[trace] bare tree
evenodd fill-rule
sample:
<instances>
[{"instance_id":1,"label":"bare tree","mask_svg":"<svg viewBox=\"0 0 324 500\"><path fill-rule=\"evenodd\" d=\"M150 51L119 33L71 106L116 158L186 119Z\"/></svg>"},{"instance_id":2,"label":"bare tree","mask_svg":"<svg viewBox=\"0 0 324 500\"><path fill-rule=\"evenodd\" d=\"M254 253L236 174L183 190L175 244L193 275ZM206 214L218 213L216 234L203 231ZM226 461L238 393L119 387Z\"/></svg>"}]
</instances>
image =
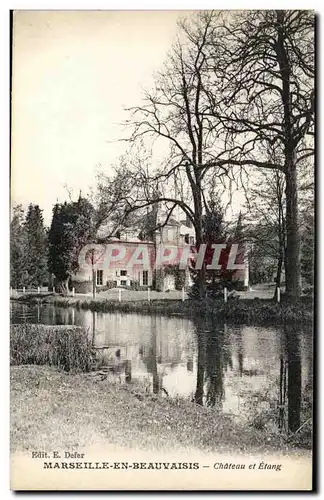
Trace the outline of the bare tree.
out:
<instances>
[{"instance_id":1,"label":"bare tree","mask_svg":"<svg viewBox=\"0 0 324 500\"><path fill-rule=\"evenodd\" d=\"M249 229L246 230L249 241L252 246L250 251L251 255L250 261L257 259L259 268L265 264L263 259L276 263L277 268L275 281L277 287L280 287L282 270L284 263L286 268L285 256L286 254L286 232L285 228L286 220L285 195L284 197L285 183L284 174L278 170L269 171L263 170L256 177L254 184L249 190L248 211L247 219L249 222Z\"/></svg>"},{"instance_id":2,"label":"bare tree","mask_svg":"<svg viewBox=\"0 0 324 500\"><path fill-rule=\"evenodd\" d=\"M152 91L147 91L142 105L131 109L132 117L129 124L132 130L129 142L132 147L140 141L157 142L165 148L166 157L157 168L149 169L142 165L141 155L135 154L123 174L127 188L127 196L122 197L127 214L157 202L166 204L169 216L176 208L180 208L192 222L195 229L197 247L202 243L202 217L206 210L205 193L209 183L216 178L230 193L233 185L244 189L253 167L281 172L285 178L286 230L286 252L287 262L286 289L293 301L300 296L300 240L298 230L298 168L306 158L313 154L314 118L314 15L306 11L246 11L242 12L201 12L193 19L181 22L179 38L170 53L163 69L157 77ZM204 296L205 268L200 271L201 296ZM275 158L268 155L269 148L276 151Z\"/></svg>"},{"instance_id":3,"label":"bare tree","mask_svg":"<svg viewBox=\"0 0 324 500\"><path fill-rule=\"evenodd\" d=\"M314 14L308 11L247 11L229 14L212 32L214 38L210 40L210 62L215 74L214 80L217 87L216 91L209 89L211 115L216 116L226 134L230 135L232 144L236 147L236 154L232 161L243 166L253 166L282 171L285 176L287 259L286 291L293 301L300 297L300 239L298 231L298 192L297 173L299 165L303 160L314 153L313 143L314 135L314 25L315 21ZM268 145L276 148L282 159L279 163L275 163L263 154ZM219 59L220 49L224 55Z\"/></svg>"},{"instance_id":4,"label":"bare tree","mask_svg":"<svg viewBox=\"0 0 324 500\"><path fill-rule=\"evenodd\" d=\"M155 87L151 92L146 92L143 105L131 109L132 115L131 125L132 129L130 140L132 144L144 138L159 142L165 146L168 152L167 159L154 174L137 170L137 179L141 178L154 194L153 199L148 196L145 203L150 204L157 200L169 204L169 214L178 206L191 221L195 230L196 242L198 248L203 241L202 217L206 207L204 193L210 181L210 176L217 177L220 183L229 184L235 180L226 166L221 163L217 164L218 153L215 147L217 141L211 121L211 117L205 114L209 107L209 99L204 89L209 70L206 56L207 42L211 36L215 14L210 11L198 15L194 24L183 21L180 24L181 31L179 39L172 49L163 69L156 78ZM200 295L204 297L204 284L205 268L199 270L200 278ZM138 202L132 207L144 205Z\"/></svg>"}]
</instances>

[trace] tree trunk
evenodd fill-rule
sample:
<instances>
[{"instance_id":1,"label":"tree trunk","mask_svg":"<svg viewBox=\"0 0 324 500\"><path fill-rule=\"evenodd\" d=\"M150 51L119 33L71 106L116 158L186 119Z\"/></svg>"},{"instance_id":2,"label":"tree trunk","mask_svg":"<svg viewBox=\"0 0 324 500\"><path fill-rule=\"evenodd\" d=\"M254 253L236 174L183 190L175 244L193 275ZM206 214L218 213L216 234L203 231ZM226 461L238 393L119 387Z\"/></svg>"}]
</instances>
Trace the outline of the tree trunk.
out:
<instances>
[{"instance_id":1,"label":"tree trunk","mask_svg":"<svg viewBox=\"0 0 324 500\"><path fill-rule=\"evenodd\" d=\"M222 348L224 339L223 335L224 331L219 329L211 331L213 336L208 336L208 348L206 351L206 374L209 379L209 384L206 396L207 406L215 406L219 409L222 409L223 389L223 350Z\"/></svg>"},{"instance_id":2,"label":"tree trunk","mask_svg":"<svg viewBox=\"0 0 324 500\"><path fill-rule=\"evenodd\" d=\"M282 267L284 259L283 251L284 250L280 249L277 266L276 281L275 279L276 285L276 289L281 286L281 279ZM276 298L277 290L275 290L274 298Z\"/></svg>"},{"instance_id":3,"label":"tree trunk","mask_svg":"<svg viewBox=\"0 0 324 500\"><path fill-rule=\"evenodd\" d=\"M199 271L199 296L200 300L205 300L206 296L206 273L205 266L204 263L202 267Z\"/></svg>"},{"instance_id":4,"label":"tree trunk","mask_svg":"<svg viewBox=\"0 0 324 500\"><path fill-rule=\"evenodd\" d=\"M157 367L157 337L156 318L154 317L152 318L151 329L151 343L152 361L152 365L153 387L153 392L154 394L158 394L160 389L160 382Z\"/></svg>"},{"instance_id":5,"label":"tree trunk","mask_svg":"<svg viewBox=\"0 0 324 500\"><path fill-rule=\"evenodd\" d=\"M205 343L202 332L197 331L198 349L197 372L197 380L195 396L195 402L200 405L203 405L204 385L205 360Z\"/></svg>"},{"instance_id":6,"label":"tree trunk","mask_svg":"<svg viewBox=\"0 0 324 500\"><path fill-rule=\"evenodd\" d=\"M296 160L295 156L296 144L294 136L294 118L292 110L291 74L290 60L287 53L286 44L286 33L284 28L285 18L285 12L281 10L276 11L278 24L277 27L278 39L276 45L276 49L281 76L282 86L282 91L281 95L284 115L283 127L285 140L285 147L284 149L285 161L286 201L286 231L287 239L286 256L287 260L286 273L286 290L288 297L291 302L295 302L299 299L301 292L301 284L300 245L298 227L298 201Z\"/></svg>"},{"instance_id":7,"label":"tree trunk","mask_svg":"<svg viewBox=\"0 0 324 500\"><path fill-rule=\"evenodd\" d=\"M92 269L92 288L93 298L97 297L96 296L96 273L94 269Z\"/></svg>"},{"instance_id":8,"label":"tree trunk","mask_svg":"<svg viewBox=\"0 0 324 500\"><path fill-rule=\"evenodd\" d=\"M204 261L201 268L198 271L199 295L199 299L201 300L205 300L206 296L206 269ZM201 209L196 217L195 229L196 237L196 247L198 252L199 252L200 246L203 242L202 233L202 212Z\"/></svg>"},{"instance_id":9,"label":"tree trunk","mask_svg":"<svg viewBox=\"0 0 324 500\"><path fill-rule=\"evenodd\" d=\"M61 293L67 296L68 295L69 287L69 282L70 278L69 276L64 280L62 280L59 284L59 289Z\"/></svg>"},{"instance_id":10,"label":"tree trunk","mask_svg":"<svg viewBox=\"0 0 324 500\"><path fill-rule=\"evenodd\" d=\"M301 273L300 250L300 241L298 223L298 206L297 183L297 176L296 167L293 161L287 163L286 180L286 230L287 234L286 257L287 261L286 268L286 290L288 297L291 302L295 302L300 298L301 292Z\"/></svg>"},{"instance_id":11,"label":"tree trunk","mask_svg":"<svg viewBox=\"0 0 324 500\"><path fill-rule=\"evenodd\" d=\"M284 385L285 377L284 378L285 370L285 361L283 356L281 356L280 359L280 366L279 397L279 408L278 423L279 429L282 429L284 425L284 413L285 393L285 383Z\"/></svg>"}]
</instances>

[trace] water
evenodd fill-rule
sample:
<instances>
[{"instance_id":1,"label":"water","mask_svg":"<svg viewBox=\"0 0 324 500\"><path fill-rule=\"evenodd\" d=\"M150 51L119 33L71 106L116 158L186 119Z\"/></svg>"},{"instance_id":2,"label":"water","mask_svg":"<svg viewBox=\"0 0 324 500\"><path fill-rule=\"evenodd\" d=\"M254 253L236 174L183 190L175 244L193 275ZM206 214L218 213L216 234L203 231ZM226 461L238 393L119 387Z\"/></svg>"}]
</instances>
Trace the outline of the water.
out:
<instances>
[{"instance_id":1,"label":"water","mask_svg":"<svg viewBox=\"0 0 324 500\"><path fill-rule=\"evenodd\" d=\"M169 318L136 314L103 313L50 306L34 306L13 302L11 306L11 323L70 324L86 327L94 345L116 370L119 376L124 376L117 368L127 361L133 380L141 381L148 391L159 392L170 397L182 397L201 404L213 407L218 411L229 414L238 419L246 419L259 428L272 425L296 430L311 414L312 378L312 329L297 330L289 326L278 328L227 325L217 320Z\"/></svg>"}]
</instances>

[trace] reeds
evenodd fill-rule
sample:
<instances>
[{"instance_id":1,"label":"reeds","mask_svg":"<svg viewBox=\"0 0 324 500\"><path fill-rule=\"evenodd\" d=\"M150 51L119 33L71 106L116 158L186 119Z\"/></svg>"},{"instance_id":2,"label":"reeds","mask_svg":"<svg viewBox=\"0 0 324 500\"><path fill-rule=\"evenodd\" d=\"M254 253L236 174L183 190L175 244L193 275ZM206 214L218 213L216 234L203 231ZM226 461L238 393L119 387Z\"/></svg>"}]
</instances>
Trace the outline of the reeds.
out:
<instances>
[{"instance_id":1,"label":"reeds","mask_svg":"<svg viewBox=\"0 0 324 500\"><path fill-rule=\"evenodd\" d=\"M69 326L56 326L25 324L11 325L10 346L10 364L14 365L31 364L55 366L66 371L87 371L91 370L92 354L91 343L85 330L79 327Z\"/></svg>"}]
</instances>

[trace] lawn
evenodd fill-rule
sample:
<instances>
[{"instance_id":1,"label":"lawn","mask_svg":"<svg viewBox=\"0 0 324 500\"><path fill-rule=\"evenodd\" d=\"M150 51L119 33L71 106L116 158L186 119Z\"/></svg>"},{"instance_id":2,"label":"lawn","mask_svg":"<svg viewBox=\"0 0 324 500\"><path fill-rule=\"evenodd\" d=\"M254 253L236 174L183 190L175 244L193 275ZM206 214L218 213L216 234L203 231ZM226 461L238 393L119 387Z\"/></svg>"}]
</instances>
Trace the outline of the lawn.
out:
<instances>
[{"instance_id":1,"label":"lawn","mask_svg":"<svg viewBox=\"0 0 324 500\"><path fill-rule=\"evenodd\" d=\"M242 453L259 452L266 454L277 450L283 453L297 452L297 444L291 439L288 444L285 437L274 431L260 431L252 427L236 422L232 416L218 412L213 408L202 407L185 400L170 399L165 396L158 396L147 392L135 383L128 384L122 383L112 375L104 379L96 373L86 373L73 374L60 371L56 368L46 366L23 365L11 367L11 452L25 452L29 450L86 448L96 444L154 451L180 451L192 450ZM305 453L299 449L297 453Z\"/></svg>"}]
</instances>

